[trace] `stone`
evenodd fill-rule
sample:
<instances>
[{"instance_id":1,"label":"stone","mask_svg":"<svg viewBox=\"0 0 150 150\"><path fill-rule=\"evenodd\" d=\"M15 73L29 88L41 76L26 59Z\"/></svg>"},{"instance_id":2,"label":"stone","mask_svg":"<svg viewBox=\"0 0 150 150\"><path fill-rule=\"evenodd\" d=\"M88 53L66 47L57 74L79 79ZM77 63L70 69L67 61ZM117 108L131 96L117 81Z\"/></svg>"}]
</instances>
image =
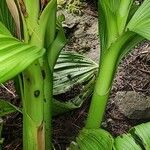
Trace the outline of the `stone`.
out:
<instances>
[{"instance_id":1,"label":"stone","mask_svg":"<svg viewBox=\"0 0 150 150\"><path fill-rule=\"evenodd\" d=\"M67 31L67 32L71 33L69 36L69 40L68 44L64 47L64 50L69 51L75 51L84 55L90 58L97 63L99 62L100 52L100 46L98 34L98 17L95 17L96 14L90 14L93 12L90 10L85 11L82 16L79 16L75 14L69 13L65 10L63 9L58 11L58 14L63 14L65 17L65 21L63 22L63 26Z\"/></svg>"},{"instance_id":2,"label":"stone","mask_svg":"<svg viewBox=\"0 0 150 150\"><path fill-rule=\"evenodd\" d=\"M141 93L136 92L132 91L127 91L123 92L119 92L117 93L114 101L116 105L117 105L120 112L125 116L130 119L150 119L150 97L148 96L146 96Z\"/></svg>"}]
</instances>

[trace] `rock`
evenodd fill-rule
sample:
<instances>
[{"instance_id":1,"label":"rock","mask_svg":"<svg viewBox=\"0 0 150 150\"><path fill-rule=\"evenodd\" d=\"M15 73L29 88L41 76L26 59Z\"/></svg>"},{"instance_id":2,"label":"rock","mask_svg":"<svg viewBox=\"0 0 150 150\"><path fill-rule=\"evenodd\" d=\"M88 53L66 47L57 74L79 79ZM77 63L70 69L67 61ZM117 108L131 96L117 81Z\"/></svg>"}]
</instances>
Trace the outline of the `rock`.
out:
<instances>
[{"instance_id":1,"label":"rock","mask_svg":"<svg viewBox=\"0 0 150 150\"><path fill-rule=\"evenodd\" d=\"M120 112L128 118L131 119L150 119L150 97L146 96L141 93L139 93L132 91L128 91L130 92L118 92L116 96L114 101L115 103L118 107Z\"/></svg>"},{"instance_id":2,"label":"rock","mask_svg":"<svg viewBox=\"0 0 150 150\"><path fill-rule=\"evenodd\" d=\"M67 51L75 51L84 54L93 60L98 63L99 61L100 49L100 45L98 35L98 17L94 16L97 13L92 14L92 10L87 10L80 16L73 14L67 12L66 10L62 9L63 10L59 10L58 14L64 14L65 16L65 21L63 24L63 26L67 29L68 29L69 33L71 33L69 36L69 41L65 48L63 48Z\"/></svg>"}]
</instances>

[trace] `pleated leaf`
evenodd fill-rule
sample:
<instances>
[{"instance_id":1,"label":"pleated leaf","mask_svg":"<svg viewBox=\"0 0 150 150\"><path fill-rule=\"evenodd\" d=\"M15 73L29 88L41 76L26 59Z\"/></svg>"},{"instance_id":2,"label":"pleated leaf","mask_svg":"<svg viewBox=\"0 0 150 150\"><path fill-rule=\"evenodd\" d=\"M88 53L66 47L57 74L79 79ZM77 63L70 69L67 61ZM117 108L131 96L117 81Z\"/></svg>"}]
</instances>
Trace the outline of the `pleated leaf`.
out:
<instances>
[{"instance_id":1,"label":"pleated leaf","mask_svg":"<svg viewBox=\"0 0 150 150\"><path fill-rule=\"evenodd\" d=\"M135 13L130 21L127 26L127 30L128 29L132 31L137 33L147 39L150 40L150 0L144 0L144 2L143 3Z\"/></svg>"},{"instance_id":2,"label":"pleated leaf","mask_svg":"<svg viewBox=\"0 0 150 150\"><path fill-rule=\"evenodd\" d=\"M43 55L44 51L43 49L33 46L26 44L10 36L7 36L0 34L0 83L2 83L12 78L21 72L27 67L34 61Z\"/></svg>"},{"instance_id":3,"label":"pleated leaf","mask_svg":"<svg viewBox=\"0 0 150 150\"><path fill-rule=\"evenodd\" d=\"M145 150L149 150L150 148L150 122L146 123L136 126L130 130L130 132L135 138L136 139L140 141L138 142L141 142L143 146L145 149Z\"/></svg>"},{"instance_id":4,"label":"pleated leaf","mask_svg":"<svg viewBox=\"0 0 150 150\"><path fill-rule=\"evenodd\" d=\"M113 145L114 141L113 137L106 131L102 129L84 129L78 134L80 135L76 138L76 142L72 142L69 148L67 149L70 150L112 150Z\"/></svg>"},{"instance_id":5,"label":"pleated leaf","mask_svg":"<svg viewBox=\"0 0 150 150\"><path fill-rule=\"evenodd\" d=\"M94 79L89 80L86 85L83 86L81 91L78 92L76 96L68 100L68 99L66 100L62 97L60 96L56 98L55 94L54 96L53 103L53 107L52 111L54 116L57 115L68 112L69 111L76 109L82 106L83 102L89 98L91 96L94 89L95 79L95 77L92 78Z\"/></svg>"},{"instance_id":6,"label":"pleated leaf","mask_svg":"<svg viewBox=\"0 0 150 150\"><path fill-rule=\"evenodd\" d=\"M124 134L120 136L118 136L115 140L115 141L114 145L113 150L144 150L142 149L147 150L149 150L150 148L150 122L146 123L144 123L136 126L132 128L131 129L128 134Z\"/></svg>"},{"instance_id":7,"label":"pleated leaf","mask_svg":"<svg viewBox=\"0 0 150 150\"><path fill-rule=\"evenodd\" d=\"M62 52L59 57L57 61L57 63L54 70L54 88L53 92L54 97L53 104L53 115L57 115L80 107L86 99L92 94L94 87L96 76L98 70L98 66L96 63L82 55L71 52ZM75 91L74 87L80 88L81 89L77 92ZM73 92L76 93L73 97L71 94L69 93ZM67 97L63 96L64 93ZM68 97L69 94L72 97Z\"/></svg>"},{"instance_id":8,"label":"pleated leaf","mask_svg":"<svg viewBox=\"0 0 150 150\"><path fill-rule=\"evenodd\" d=\"M70 52L62 52L59 57L56 65L54 69L54 95L56 95L61 94L66 92L72 88L74 84L81 84L93 78L97 72L98 68L98 65L90 59L85 57L82 55Z\"/></svg>"},{"instance_id":9,"label":"pleated leaf","mask_svg":"<svg viewBox=\"0 0 150 150\"><path fill-rule=\"evenodd\" d=\"M137 144L135 140L131 135L132 134L124 134L120 136L115 139L115 141L113 150L142 150L142 147L141 149L140 145Z\"/></svg>"}]
</instances>

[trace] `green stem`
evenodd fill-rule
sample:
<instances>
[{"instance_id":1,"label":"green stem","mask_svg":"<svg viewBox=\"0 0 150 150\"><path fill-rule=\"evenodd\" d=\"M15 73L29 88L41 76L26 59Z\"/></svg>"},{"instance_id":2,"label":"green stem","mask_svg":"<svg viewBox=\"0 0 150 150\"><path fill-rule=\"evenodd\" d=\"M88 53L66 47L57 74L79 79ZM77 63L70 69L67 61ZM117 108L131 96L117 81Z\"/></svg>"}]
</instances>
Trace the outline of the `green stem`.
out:
<instances>
[{"instance_id":1,"label":"green stem","mask_svg":"<svg viewBox=\"0 0 150 150\"><path fill-rule=\"evenodd\" d=\"M50 70L48 63L48 60L46 55L44 58L43 78L44 80L44 115L45 131L45 144L46 150L51 150L52 148L52 147L51 140L52 142L51 136L52 138L51 133L52 135L51 131L52 127L51 126L52 110L52 106L53 90L53 74Z\"/></svg>"},{"instance_id":2,"label":"green stem","mask_svg":"<svg viewBox=\"0 0 150 150\"><path fill-rule=\"evenodd\" d=\"M23 149L26 150L43 150L45 149L44 134L43 113L44 112L43 107L44 104L43 99L44 96L43 91L43 77L42 75L40 66L38 62L34 62L23 74L24 91L23 104L23 140Z\"/></svg>"},{"instance_id":3,"label":"green stem","mask_svg":"<svg viewBox=\"0 0 150 150\"><path fill-rule=\"evenodd\" d=\"M39 60L36 60L33 64L28 67L23 73L23 149L26 150L45 150L45 132L44 113L44 85L42 69L40 68L42 68L40 63ZM24 41L38 47L43 47L43 42L44 38L42 37L41 33L38 29L38 25L35 31L37 31L32 34L30 41ZM39 39L34 38L36 37L37 35ZM29 39L25 37L25 39L29 40Z\"/></svg>"},{"instance_id":4,"label":"green stem","mask_svg":"<svg viewBox=\"0 0 150 150\"><path fill-rule=\"evenodd\" d=\"M106 107L107 102L109 97L113 79L114 79L115 71L116 73L117 68L122 52L125 48L124 45L128 45L127 44L135 35L135 34L131 32L127 32L119 38L118 39L109 49L107 49L105 54L102 59L101 61L100 59L101 64L100 64L98 77L96 83L94 92L91 103L86 124L86 128L99 128L101 123L102 123L103 118Z\"/></svg>"}]
</instances>

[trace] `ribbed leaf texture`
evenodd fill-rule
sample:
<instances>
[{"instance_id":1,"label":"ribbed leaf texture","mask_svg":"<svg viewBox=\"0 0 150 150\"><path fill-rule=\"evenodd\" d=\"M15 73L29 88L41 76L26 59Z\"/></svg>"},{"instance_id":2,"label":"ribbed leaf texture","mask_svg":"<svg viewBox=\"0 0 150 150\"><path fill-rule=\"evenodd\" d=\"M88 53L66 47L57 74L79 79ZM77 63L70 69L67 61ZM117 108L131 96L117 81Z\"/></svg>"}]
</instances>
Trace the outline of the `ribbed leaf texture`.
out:
<instances>
[{"instance_id":1,"label":"ribbed leaf texture","mask_svg":"<svg viewBox=\"0 0 150 150\"><path fill-rule=\"evenodd\" d=\"M54 95L56 95L64 93L71 89L71 86L72 88L74 84L81 84L93 78L97 72L98 68L98 65L90 59L85 57L85 56L75 53L69 52L62 52L59 57L56 65L54 69Z\"/></svg>"},{"instance_id":2,"label":"ribbed leaf texture","mask_svg":"<svg viewBox=\"0 0 150 150\"><path fill-rule=\"evenodd\" d=\"M4 28L3 31L1 27L0 34L0 83L2 83L12 78L21 72L27 67L34 61L43 55L44 51L43 49L33 46L24 43L15 38L10 35L8 35L7 30L4 26L0 26ZM5 32L4 33L4 34L1 33Z\"/></svg>"},{"instance_id":3,"label":"ribbed leaf texture","mask_svg":"<svg viewBox=\"0 0 150 150\"><path fill-rule=\"evenodd\" d=\"M96 76L98 69L98 65L90 59L85 57L85 56L75 53L71 52L62 52L59 57L57 61L56 65L54 69L54 89L53 93L54 97L53 106L54 107L53 112L54 115L63 113L76 108L79 108L86 99L91 95L94 88L94 87ZM72 92L77 93L73 96L70 94ZM66 100L64 95L64 97L62 97L63 93L65 96L67 92ZM81 88L78 92L74 90ZM67 95L71 95L69 98Z\"/></svg>"},{"instance_id":4,"label":"ribbed leaf texture","mask_svg":"<svg viewBox=\"0 0 150 150\"><path fill-rule=\"evenodd\" d=\"M130 132L134 137L135 139L139 141L143 148L144 146L145 150L149 150L150 148L150 122L146 123L144 123L140 125L136 126L130 130Z\"/></svg>"},{"instance_id":5,"label":"ribbed leaf texture","mask_svg":"<svg viewBox=\"0 0 150 150\"><path fill-rule=\"evenodd\" d=\"M102 129L84 129L78 134L80 135L76 138L76 142L72 142L69 147L68 150L112 150L113 144L114 141L112 136L106 131Z\"/></svg>"},{"instance_id":6,"label":"ribbed leaf texture","mask_svg":"<svg viewBox=\"0 0 150 150\"><path fill-rule=\"evenodd\" d=\"M140 146L139 146L131 135L132 134L124 134L120 136L115 139L115 140L114 148L112 149L117 150L142 150Z\"/></svg>"},{"instance_id":7,"label":"ribbed leaf texture","mask_svg":"<svg viewBox=\"0 0 150 150\"><path fill-rule=\"evenodd\" d=\"M150 40L150 0L144 0L144 2L143 3L135 13L130 21L127 26L128 29L132 31L137 33L147 39Z\"/></svg>"},{"instance_id":8,"label":"ribbed leaf texture","mask_svg":"<svg viewBox=\"0 0 150 150\"><path fill-rule=\"evenodd\" d=\"M136 126L132 128L131 129L128 134L124 134L116 138L115 141L113 149L116 150L149 150L150 148L150 122L142 124Z\"/></svg>"}]
</instances>

